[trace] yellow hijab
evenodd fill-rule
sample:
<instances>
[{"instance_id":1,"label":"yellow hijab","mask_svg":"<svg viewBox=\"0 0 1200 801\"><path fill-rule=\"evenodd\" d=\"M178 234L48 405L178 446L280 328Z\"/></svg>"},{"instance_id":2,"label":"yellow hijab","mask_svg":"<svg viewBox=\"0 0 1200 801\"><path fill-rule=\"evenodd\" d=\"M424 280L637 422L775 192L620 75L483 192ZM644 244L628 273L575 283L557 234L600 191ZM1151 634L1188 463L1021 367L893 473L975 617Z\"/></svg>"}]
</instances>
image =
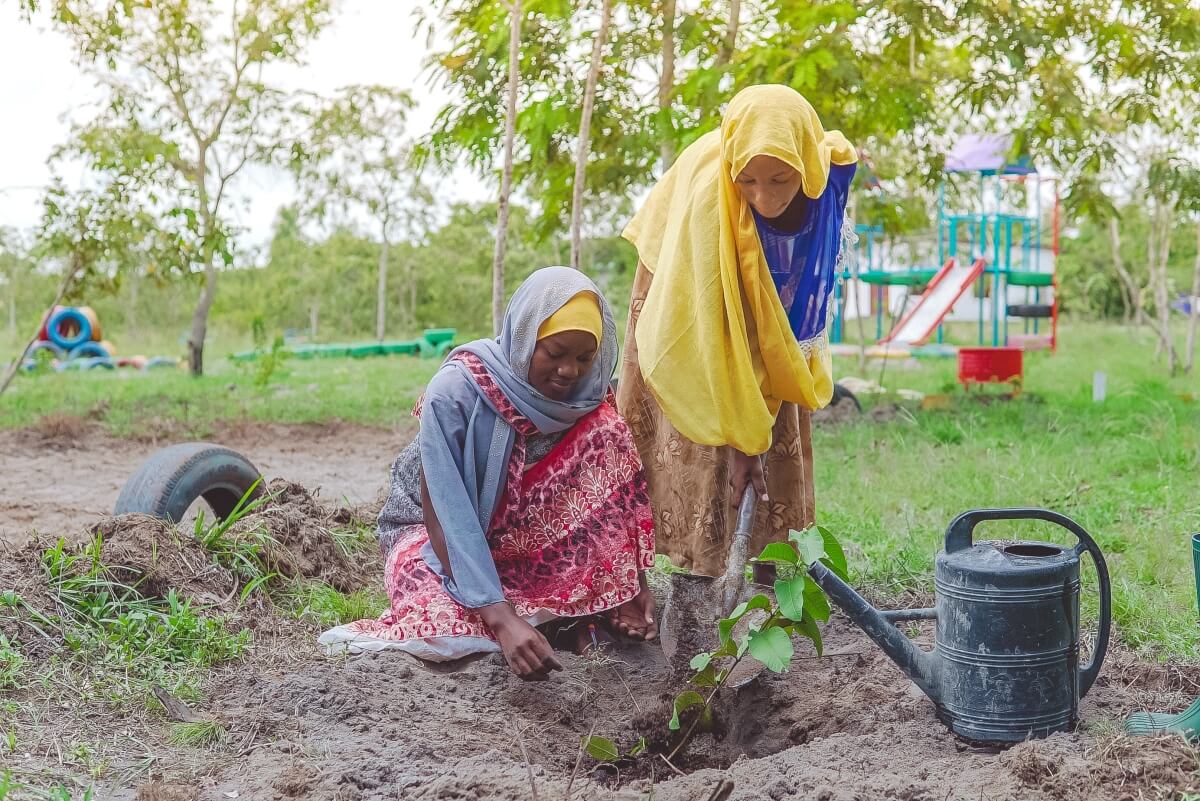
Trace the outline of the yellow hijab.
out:
<instances>
[{"instance_id":1,"label":"yellow hijab","mask_svg":"<svg viewBox=\"0 0 1200 801\"><path fill-rule=\"evenodd\" d=\"M622 235L636 247L641 262L655 275L637 323L636 339L642 376L672 424L691 441L710 446L728 445L751 455L769 450L775 417L784 400L816 410L829 402L832 392L831 366L827 347L806 356L799 347L770 275L751 211L733 182L754 155L770 155L802 172L802 192L815 200L824 192L832 163L843 165L857 161L853 147L839 131L825 132L812 106L797 92L781 84L745 88L730 101L719 130L706 134L688 147L660 180Z\"/></svg>"}]
</instances>

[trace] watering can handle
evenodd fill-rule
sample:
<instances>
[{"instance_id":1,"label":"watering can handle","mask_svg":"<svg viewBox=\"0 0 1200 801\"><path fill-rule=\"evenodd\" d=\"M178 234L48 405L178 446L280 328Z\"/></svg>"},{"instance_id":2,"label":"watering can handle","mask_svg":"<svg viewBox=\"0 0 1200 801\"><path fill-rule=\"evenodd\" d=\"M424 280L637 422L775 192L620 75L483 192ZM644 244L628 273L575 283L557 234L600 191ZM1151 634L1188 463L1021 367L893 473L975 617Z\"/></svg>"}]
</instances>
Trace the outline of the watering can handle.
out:
<instances>
[{"instance_id":1,"label":"watering can handle","mask_svg":"<svg viewBox=\"0 0 1200 801\"><path fill-rule=\"evenodd\" d=\"M945 552L949 554L969 548L973 545L973 531L980 522L995 520L1014 520L1035 519L1050 522L1066 529L1076 536L1079 542L1074 551L1080 558L1085 551L1091 555L1096 569L1100 591L1100 610L1099 627L1091 661L1079 671L1079 694L1082 698L1091 687L1098 675L1106 653L1111 628L1111 583L1106 561L1097 543L1081 526L1069 517L1045 508L1007 508L971 510L960 515L951 522L945 536Z\"/></svg>"}]
</instances>

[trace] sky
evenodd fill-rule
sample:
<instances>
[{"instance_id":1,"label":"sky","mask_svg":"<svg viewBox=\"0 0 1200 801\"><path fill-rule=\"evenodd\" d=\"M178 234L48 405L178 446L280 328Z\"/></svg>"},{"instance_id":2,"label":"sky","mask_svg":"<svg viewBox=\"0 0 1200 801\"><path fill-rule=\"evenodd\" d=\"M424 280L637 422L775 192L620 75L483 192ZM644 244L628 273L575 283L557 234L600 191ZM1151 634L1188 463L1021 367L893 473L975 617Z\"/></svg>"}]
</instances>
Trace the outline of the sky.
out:
<instances>
[{"instance_id":1,"label":"sky","mask_svg":"<svg viewBox=\"0 0 1200 801\"><path fill-rule=\"evenodd\" d=\"M69 138L71 112L97 98L96 85L75 66L68 39L52 31L43 19L28 24L20 19L13 3L0 3L0 227L32 228L40 217L40 191L51 178L46 161L54 147ZM431 86L422 66L426 43L424 35L415 33L414 0L342 0L334 22L309 49L306 66L277 70L276 78L281 86L328 94L345 85L363 83L390 85L411 91L419 104L408 119L408 131L415 136L424 132L450 96L444 89ZM245 244L260 244L268 238L278 208L293 199L294 189L285 175L259 168L245 177L237 210L238 224L246 229ZM467 189L460 197L480 200L479 189ZM457 182L472 188L477 182Z\"/></svg>"}]
</instances>

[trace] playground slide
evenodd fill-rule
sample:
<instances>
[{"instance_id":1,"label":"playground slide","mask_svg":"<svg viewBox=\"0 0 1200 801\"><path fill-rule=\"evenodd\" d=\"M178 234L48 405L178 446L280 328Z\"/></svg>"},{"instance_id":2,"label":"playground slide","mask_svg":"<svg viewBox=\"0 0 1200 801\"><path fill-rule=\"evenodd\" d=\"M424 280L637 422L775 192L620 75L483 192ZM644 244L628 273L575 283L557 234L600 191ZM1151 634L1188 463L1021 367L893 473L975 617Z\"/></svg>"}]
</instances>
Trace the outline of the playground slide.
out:
<instances>
[{"instance_id":1,"label":"playground slide","mask_svg":"<svg viewBox=\"0 0 1200 801\"><path fill-rule=\"evenodd\" d=\"M881 342L908 346L921 344L929 338L957 301L983 271L985 264L984 259L978 259L968 266L961 266L951 257L930 282L926 291L916 304Z\"/></svg>"}]
</instances>

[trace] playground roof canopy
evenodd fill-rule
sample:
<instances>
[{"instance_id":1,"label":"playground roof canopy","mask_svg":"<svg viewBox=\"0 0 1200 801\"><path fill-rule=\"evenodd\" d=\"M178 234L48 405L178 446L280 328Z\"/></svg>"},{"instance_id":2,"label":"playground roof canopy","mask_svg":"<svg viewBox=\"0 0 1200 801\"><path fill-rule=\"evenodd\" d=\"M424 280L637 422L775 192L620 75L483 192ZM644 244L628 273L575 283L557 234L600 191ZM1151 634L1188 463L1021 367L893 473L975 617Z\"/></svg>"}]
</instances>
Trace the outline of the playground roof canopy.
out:
<instances>
[{"instance_id":1,"label":"playground roof canopy","mask_svg":"<svg viewBox=\"0 0 1200 801\"><path fill-rule=\"evenodd\" d=\"M986 175L1021 175L1036 174L1036 168L1027 156L1023 156L1013 163L1008 162L1008 154L1012 147L1012 134L965 134L955 144L946 157L944 169L947 172L974 172Z\"/></svg>"}]
</instances>

